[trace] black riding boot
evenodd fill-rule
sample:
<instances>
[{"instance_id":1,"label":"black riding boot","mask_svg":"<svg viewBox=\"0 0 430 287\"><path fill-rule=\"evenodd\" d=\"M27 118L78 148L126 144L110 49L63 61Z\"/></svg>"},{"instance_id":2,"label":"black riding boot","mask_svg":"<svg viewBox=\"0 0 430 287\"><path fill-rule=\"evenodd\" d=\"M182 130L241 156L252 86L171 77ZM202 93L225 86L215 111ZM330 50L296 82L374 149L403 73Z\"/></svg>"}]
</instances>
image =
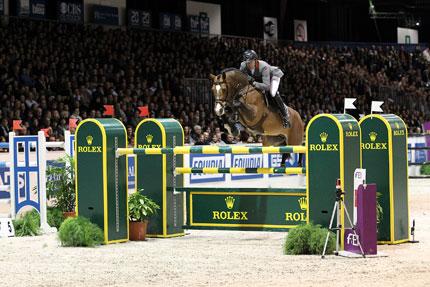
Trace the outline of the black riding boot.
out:
<instances>
[{"instance_id":1,"label":"black riding boot","mask_svg":"<svg viewBox=\"0 0 430 287\"><path fill-rule=\"evenodd\" d=\"M290 128L291 126L289 119L289 114L287 106L284 103L280 96L279 92L277 92L274 98L278 106L280 112L282 116L283 127L286 128Z\"/></svg>"}]
</instances>

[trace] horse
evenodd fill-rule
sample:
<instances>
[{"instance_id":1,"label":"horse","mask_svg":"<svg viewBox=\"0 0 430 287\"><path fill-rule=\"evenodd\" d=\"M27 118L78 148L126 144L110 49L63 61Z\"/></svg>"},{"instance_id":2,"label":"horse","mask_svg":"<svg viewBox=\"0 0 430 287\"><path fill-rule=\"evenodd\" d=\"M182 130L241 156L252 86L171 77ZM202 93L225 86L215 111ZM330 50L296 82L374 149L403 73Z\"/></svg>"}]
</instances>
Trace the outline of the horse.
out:
<instances>
[{"instance_id":1,"label":"horse","mask_svg":"<svg viewBox=\"0 0 430 287\"><path fill-rule=\"evenodd\" d=\"M298 112L292 108L288 107L290 124L290 128L283 127L282 120L278 110L267 105L265 96L262 92L258 90L248 82L248 76L240 70L233 68L224 69L218 76L210 74L210 78L212 82L212 91L215 101L215 112L217 116L233 116L236 112L239 117L239 121L251 135L261 135L263 140L263 146L302 145L304 133L304 124ZM284 164L288 154L282 160L282 164ZM301 156L298 161L301 163Z\"/></svg>"}]
</instances>

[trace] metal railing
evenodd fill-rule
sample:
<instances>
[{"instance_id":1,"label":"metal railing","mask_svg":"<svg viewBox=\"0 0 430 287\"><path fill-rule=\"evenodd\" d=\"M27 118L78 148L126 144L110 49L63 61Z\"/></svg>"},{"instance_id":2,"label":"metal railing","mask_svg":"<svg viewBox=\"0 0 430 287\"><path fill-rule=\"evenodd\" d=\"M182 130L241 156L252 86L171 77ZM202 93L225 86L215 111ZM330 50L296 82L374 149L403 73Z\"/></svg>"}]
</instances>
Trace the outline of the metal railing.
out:
<instances>
[{"instance_id":1,"label":"metal railing","mask_svg":"<svg viewBox=\"0 0 430 287\"><path fill-rule=\"evenodd\" d=\"M214 102L211 90L211 82L209 79L189 78L184 78L183 95L186 97L190 97L191 102L195 103L196 105L203 104L203 105L207 104L210 111L212 111Z\"/></svg>"}]
</instances>

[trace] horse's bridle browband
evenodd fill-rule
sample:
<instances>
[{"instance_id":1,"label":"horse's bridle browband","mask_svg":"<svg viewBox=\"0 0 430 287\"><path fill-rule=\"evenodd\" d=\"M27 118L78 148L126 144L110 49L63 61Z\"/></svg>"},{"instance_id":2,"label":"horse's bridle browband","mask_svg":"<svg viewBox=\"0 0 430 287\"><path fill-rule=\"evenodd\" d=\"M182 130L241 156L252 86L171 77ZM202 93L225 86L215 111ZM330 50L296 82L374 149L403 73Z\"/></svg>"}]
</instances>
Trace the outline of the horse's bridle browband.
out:
<instances>
[{"instance_id":1,"label":"horse's bridle browband","mask_svg":"<svg viewBox=\"0 0 430 287\"><path fill-rule=\"evenodd\" d=\"M240 98L247 95L246 94L250 91L249 85L247 86L248 88L245 94L239 93L244 89L241 89L237 91L231 96L229 94L229 85L224 80L219 82L214 82L214 85L220 85L224 84L226 87L226 95L227 95L224 100L220 100L218 94L215 95L215 103L221 105L224 109L226 105L227 106L233 109L235 109L234 105L233 104L235 100L238 100L235 98ZM240 84L238 83L236 87L237 88L238 88ZM231 97L231 101L229 100ZM239 97L236 96L239 95Z\"/></svg>"}]
</instances>

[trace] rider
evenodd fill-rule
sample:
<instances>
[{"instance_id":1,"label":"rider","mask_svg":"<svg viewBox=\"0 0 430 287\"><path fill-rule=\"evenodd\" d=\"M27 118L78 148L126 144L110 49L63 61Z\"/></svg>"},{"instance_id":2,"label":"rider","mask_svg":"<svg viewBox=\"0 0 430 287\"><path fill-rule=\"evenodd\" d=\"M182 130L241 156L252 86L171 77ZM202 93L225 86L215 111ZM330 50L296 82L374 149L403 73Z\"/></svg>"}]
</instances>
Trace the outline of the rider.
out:
<instances>
[{"instance_id":1,"label":"rider","mask_svg":"<svg viewBox=\"0 0 430 287\"><path fill-rule=\"evenodd\" d=\"M253 50L246 50L243 54L243 61L240 66L240 70L248 75L248 79L249 83L259 90L264 93L270 91L271 96L273 97L280 111L282 116L283 126L286 128L290 127L288 108L283 102L279 93L278 90L281 78L284 75L280 68L270 65L266 62L258 59L257 53Z\"/></svg>"}]
</instances>

